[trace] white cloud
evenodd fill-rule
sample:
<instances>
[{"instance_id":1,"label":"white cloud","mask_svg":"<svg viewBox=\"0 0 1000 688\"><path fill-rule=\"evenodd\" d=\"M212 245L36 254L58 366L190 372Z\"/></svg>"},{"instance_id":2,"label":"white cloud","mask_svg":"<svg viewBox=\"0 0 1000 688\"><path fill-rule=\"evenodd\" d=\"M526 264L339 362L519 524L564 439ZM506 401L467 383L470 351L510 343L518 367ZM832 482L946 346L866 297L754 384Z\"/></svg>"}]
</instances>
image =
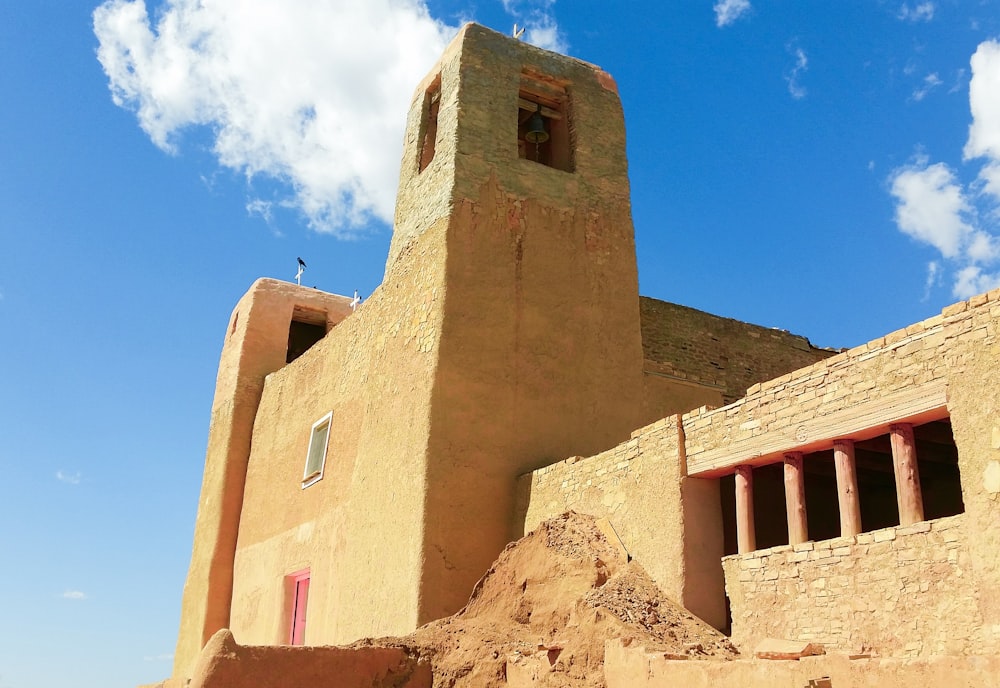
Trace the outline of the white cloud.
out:
<instances>
[{"instance_id":1,"label":"white cloud","mask_svg":"<svg viewBox=\"0 0 1000 688\"><path fill-rule=\"evenodd\" d=\"M276 220L274 213L275 202L266 200L259 198L248 198L245 207L248 217L258 217L265 223L275 237L284 237L283 233L278 226ZM290 203L279 203L279 207L290 207Z\"/></svg>"},{"instance_id":2,"label":"white cloud","mask_svg":"<svg viewBox=\"0 0 1000 688\"><path fill-rule=\"evenodd\" d=\"M958 92L964 86L966 69L961 68L955 71L952 86L948 89L948 93L950 94Z\"/></svg>"},{"instance_id":3,"label":"white cloud","mask_svg":"<svg viewBox=\"0 0 1000 688\"><path fill-rule=\"evenodd\" d=\"M953 171L945 163L927 164L926 158L920 158L914 164L895 169L891 177L891 193L897 201L896 222L900 230L917 239L933 246L946 258L957 258L973 229L967 221L971 208Z\"/></svg>"},{"instance_id":4,"label":"white cloud","mask_svg":"<svg viewBox=\"0 0 1000 688\"><path fill-rule=\"evenodd\" d=\"M789 45L788 49L795 59L795 63L792 68L785 76L789 92L794 99L803 99L807 94L807 90L800 82L800 77L803 72L807 71L808 67L808 59L806 54L802 48L794 45Z\"/></svg>"},{"instance_id":5,"label":"white cloud","mask_svg":"<svg viewBox=\"0 0 1000 688\"><path fill-rule=\"evenodd\" d=\"M920 157L914 163L898 168L890 175L891 191L896 201L896 222L901 231L937 249L954 267L953 295L963 298L1000 286L1000 167L1000 43L991 39L980 44L971 59L972 76L969 85L972 120L963 154L966 161L979 158L985 159L973 184L962 184L955 170L943 162L929 164L926 157Z\"/></svg>"},{"instance_id":6,"label":"white cloud","mask_svg":"<svg viewBox=\"0 0 1000 688\"><path fill-rule=\"evenodd\" d=\"M898 11L897 16L900 20L915 22L923 21L928 22L932 20L935 12L935 3L930 1L917 3L912 6L908 3L903 3Z\"/></svg>"},{"instance_id":7,"label":"white cloud","mask_svg":"<svg viewBox=\"0 0 1000 688\"><path fill-rule=\"evenodd\" d=\"M978 180L982 187L983 192L992 196L996 199L1000 200L1000 161L986 163L979 173Z\"/></svg>"},{"instance_id":8,"label":"white cloud","mask_svg":"<svg viewBox=\"0 0 1000 688\"><path fill-rule=\"evenodd\" d=\"M557 24L549 17L544 17L527 27L525 39L528 43L547 50L564 54L568 51L568 46Z\"/></svg>"},{"instance_id":9,"label":"white cloud","mask_svg":"<svg viewBox=\"0 0 1000 688\"><path fill-rule=\"evenodd\" d=\"M976 230L969 235L967 244L966 253L971 260L978 263L991 263L997 260L1000 255L1000 240L984 231Z\"/></svg>"},{"instance_id":10,"label":"white cloud","mask_svg":"<svg viewBox=\"0 0 1000 688\"><path fill-rule=\"evenodd\" d=\"M929 73L924 79L920 87L914 90L911 96L911 99L918 102L924 99L929 92L943 83L937 73Z\"/></svg>"},{"instance_id":11,"label":"white cloud","mask_svg":"<svg viewBox=\"0 0 1000 688\"><path fill-rule=\"evenodd\" d=\"M986 273L978 266L973 265L963 268L958 272L952 294L959 298L968 298L974 295L1000 287L1000 272Z\"/></svg>"},{"instance_id":12,"label":"white cloud","mask_svg":"<svg viewBox=\"0 0 1000 688\"><path fill-rule=\"evenodd\" d=\"M1000 163L1000 42L991 39L980 44L970 60L972 72L969 88L970 108L973 120L969 130L969 137L964 149L965 159L987 157L995 164Z\"/></svg>"},{"instance_id":13,"label":"white cloud","mask_svg":"<svg viewBox=\"0 0 1000 688\"><path fill-rule=\"evenodd\" d=\"M751 11L752 7L749 0L718 0L713 7L716 17L716 25L720 28L731 25Z\"/></svg>"},{"instance_id":14,"label":"white cloud","mask_svg":"<svg viewBox=\"0 0 1000 688\"><path fill-rule=\"evenodd\" d=\"M185 129L199 126L212 133L218 163L251 178L259 174L281 180L291 187L290 202L316 230L347 235L373 217L391 223L406 110L416 84L432 66L456 30L432 18L422 0L302 0L290 3L282 0L166 0L151 18L142 0L108 0L94 11L94 30L99 40L98 57L109 79L114 103L135 111L140 125L160 149L177 152Z\"/></svg>"},{"instance_id":15,"label":"white cloud","mask_svg":"<svg viewBox=\"0 0 1000 688\"><path fill-rule=\"evenodd\" d=\"M88 596L83 592L76 590L66 590L61 596L62 598L72 600L83 600L88 599Z\"/></svg>"},{"instance_id":16,"label":"white cloud","mask_svg":"<svg viewBox=\"0 0 1000 688\"><path fill-rule=\"evenodd\" d=\"M246 205L246 210L249 216L260 216L266 222L270 223L272 219L272 209L273 203L259 198L249 199Z\"/></svg>"},{"instance_id":17,"label":"white cloud","mask_svg":"<svg viewBox=\"0 0 1000 688\"><path fill-rule=\"evenodd\" d=\"M564 54L568 53L568 44L554 16L553 11L555 0L502 0L502 4L506 13L516 20L518 28L525 27L523 41L544 49Z\"/></svg>"},{"instance_id":18,"label":"white cloud","mask_svg":"<svg viewBox=\"0 0 1000 688\"><path fill-rule=\"evenodd\" d=\"M940 264L936 261L930 261L927 266L927 276L925 282L925 287L923 296L921 300L926 301L929 299L931 291L937 284L940 270Z\"/></svg>"},{"instance_id":19,"label":"white cloud","mask_svg":"<svg viewBox=\"0 0 1000 688\"><path fill-rule=\"evenodd\" d=\"M55 474L56 479L64 483L75 485L81 482L82 477L80 472L70 474L61 470L57 470Z\"/></svg>"}]
</instances>

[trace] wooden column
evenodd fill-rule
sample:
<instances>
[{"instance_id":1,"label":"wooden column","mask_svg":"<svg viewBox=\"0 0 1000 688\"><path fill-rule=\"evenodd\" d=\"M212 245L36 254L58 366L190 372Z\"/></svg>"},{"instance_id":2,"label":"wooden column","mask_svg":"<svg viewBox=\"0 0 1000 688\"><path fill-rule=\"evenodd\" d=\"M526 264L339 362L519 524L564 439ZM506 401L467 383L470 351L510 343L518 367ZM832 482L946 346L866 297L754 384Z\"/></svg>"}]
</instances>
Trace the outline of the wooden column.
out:
<instances>
[{"instance_id":1,"label":"wooden column","mask_svg":"<svg viewBox=\"0 0 1000 688\"><path fill-rule=\"evenodd\" d=\"M745 465L736 467L735 472L736 511L738 550L740 554L751 552L756 549L753 497L753 481L752 466Z\"/></svg>"},{"instance_id":2,"label":"wooden column","mask_svg":"<svg viewBox=\"0 0 1000 688\"><path fill-rule=\"evenodd\" d=\"M803 454L799 452L791 452L784 455L784 485L788 530L789 544L799 544L808 541L808 533L803 466Z\"/></svg>"},{"instance_id":3,"label":"wooden column","mask_svg":"<svg viewBox=\"0 0 1000 688\"><path fill-rule=\"evenodd\" d=\"M911 424L902 423L890 426L890 433L900 525L906 526L924 520L921 488L919 478L913 428Z\"/></svg>"},{"instance_id":4,"label":"wooden column","mask_svg":"<svg viewBox=\"0 0 1000 688\"><path fill-rule=\"evenodd\" d=\"M853 440L835 440L833 444L838 494L841 536L847 537L859 534L862 529L859 497L858 492L854 444Z\"/></svg>"}]
</instances>

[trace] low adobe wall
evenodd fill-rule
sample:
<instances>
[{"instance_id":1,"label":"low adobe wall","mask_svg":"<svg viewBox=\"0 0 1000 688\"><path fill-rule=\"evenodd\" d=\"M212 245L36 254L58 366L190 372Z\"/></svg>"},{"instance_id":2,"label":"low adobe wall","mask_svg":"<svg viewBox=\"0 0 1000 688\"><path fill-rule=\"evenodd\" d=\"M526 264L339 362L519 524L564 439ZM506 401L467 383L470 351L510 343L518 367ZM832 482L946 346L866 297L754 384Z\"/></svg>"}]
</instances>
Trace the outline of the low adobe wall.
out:
<instances>
[{"instance_id":1,"label":"low adobe wall","mask_svg":"<svg viewBox=\"0 0 1000 688\"><path fill-rule=\"evenodd\" d=\"M916 659L850 659L845 655L825 655L785 661L749 659L730 661L681 661L666 659L662 653L650 653L640 646L626 648L619 639L606 642L604 665L606 688L715 688L722 686L753 688L910 688L946 685L950 688L979 688L996 685L996 678L1000 673L1000 656L936 657Z\"/></svg>"},{"instance_id":2,"label":"low adobe wall","mask_svg":"<svg viewBox=\"0 0 1000 688\"><path fill-rule=\"evenodd\" d=\"M970 654L980 650L977 643L981 622L964 534L964 514L902 527L886 528L849 537L760 550L748 554L728 556L723 561L733 620L733 641L746 653L761 639L771 637L822 643L825 647L853 651L870 648L881 656L948 655Z\"/></svg>"},{"instance_id":3,"label":"low adobe wall","mask_svg":"<svg viewBox=\"0 0 1000 688\"><path fill-rule=\"evenodd\" d=\"M335 684L339 688L432 688L432 673L430 662L408 648L379 646L361 647L247 646L238 645L228 630L224 629L217 632L208 642L198 659L188 688L324 688ZM172 688L169 681L162 688Z\"/></svg>"}]
</instances>

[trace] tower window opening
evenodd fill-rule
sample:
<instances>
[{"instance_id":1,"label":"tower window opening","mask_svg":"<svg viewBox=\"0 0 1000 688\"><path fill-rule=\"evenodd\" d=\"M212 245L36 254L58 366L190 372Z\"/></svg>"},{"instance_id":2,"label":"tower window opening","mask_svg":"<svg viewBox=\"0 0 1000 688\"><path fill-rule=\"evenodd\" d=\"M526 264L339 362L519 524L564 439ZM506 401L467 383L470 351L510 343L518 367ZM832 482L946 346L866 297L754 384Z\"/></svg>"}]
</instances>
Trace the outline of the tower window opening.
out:
<instances>
[{"instance_id":1,"label":"tower window opening","mask_svg":"<svg viewBox=\"0 0 1000 688\"><path fill-rule=\"evenodd\" d=\"M572 129L570 120L569 95L565 87L544 79L522 75L521 87L518 96L517 135L518 157L567 172L574 172Z\"/></svg>"},{"instance_id":2,"label":"tower window opening","mask_svg":"<svg viewBox=\"0 0 1000 688\"><path fill-rule=\"evenodd\" d=\"M324 337L327 332L327 319L325 311L296 306L289 327L289 331L286 358L286 363L290 363L295 360Z\"/></svg>"},{"instance_id":3,"label":"tower window opening","mask_svg":"<svg viewBox=\"0 0 1000 688\"><path fill-rule=\"evenodd\" d=\"M438 76L427 90L424 99L423 117L420 140L421 142L418 163L418 172L423 171L434 158L435 152L441 92L440 85L440 76Z\"/></svg>"}]
</instances>

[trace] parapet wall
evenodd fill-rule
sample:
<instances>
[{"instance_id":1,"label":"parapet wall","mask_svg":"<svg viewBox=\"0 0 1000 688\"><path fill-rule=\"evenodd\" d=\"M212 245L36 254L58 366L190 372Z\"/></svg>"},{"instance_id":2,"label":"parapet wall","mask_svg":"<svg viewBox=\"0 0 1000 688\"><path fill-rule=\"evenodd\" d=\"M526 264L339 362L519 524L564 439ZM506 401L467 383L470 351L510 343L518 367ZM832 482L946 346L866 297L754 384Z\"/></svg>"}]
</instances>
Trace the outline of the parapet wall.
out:
<instances>
[{"instance_id":1,"label":"parapet wall","mask_svg":"<svg viewBox=\"0 0 1000 688\"><path fill-rule=\"evenodd\" d=\"M414 650L401 645L372 645L350 647L250 646L238 644L229 630L223 629L214 634L199 656L190 683L185 684L192 688L260 688L264 686L294 686L298 688L317 688L334 684L340 688L432 688L432 671L430 661ZM182 682L177 679L160 684L160 688L180 688Z\"/></svg>"},{"instance_id":2,"label":"parapet wall","mask_svg":"<svg viewBox=\"0 0 1000 688\"><path fill-rule=\"evenodd\" d=\"M864 438L857 433L867 431L870 436L881 434L887 424L946 406L947 365L944 358L952 339L968 332L947 330L944 316L937 316L807 367L750 388L746 397L720 409L702 408L685 415L683 421L687 443L689 471L693 474L720 472L738 463L768 463L767 457L791 450L809 450L838 437Z\"/></svg>"},{"instance_id":3,"label":"parapet wall","mask_svg":"<svg viewBox=\"0 0 1000 688\"><path fill-rule=\"evenodd\" d=\"M646 297L640 297L641 330L647 372L710 386L721 389L724 404L743 396L750 386L834 355L834 351L813 347L807 338L777 329L769 328L711 314L691 308Z\"/></svg>"},{"instance_id":4,"label":"parapet wall","mask_svg":"<svg viewBox=\"0 0 1000 688\"><path fill-rule=\"evenodd\" d=\"M974 654L981 650L977 643L981 618L977 608L976 591L965 541L964 514L902 527L887 528L845 538L776 547L724 558L726 587L733 611L733 641L747 652L762 638L773 637L820 643L828 649L851 651L873 649L881 656L949 655Z\"/></svg>"}]
</instances>

